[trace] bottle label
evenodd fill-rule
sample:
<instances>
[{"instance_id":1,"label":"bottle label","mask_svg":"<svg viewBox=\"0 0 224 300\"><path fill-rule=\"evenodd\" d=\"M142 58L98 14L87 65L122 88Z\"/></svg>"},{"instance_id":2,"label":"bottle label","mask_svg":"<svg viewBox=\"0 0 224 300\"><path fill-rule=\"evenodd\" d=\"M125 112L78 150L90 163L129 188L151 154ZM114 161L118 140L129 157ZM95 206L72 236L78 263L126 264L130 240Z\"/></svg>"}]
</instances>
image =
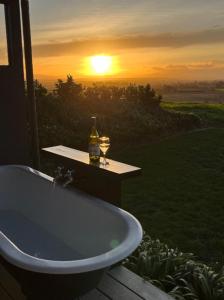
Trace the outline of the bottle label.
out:
<instances>
[{"instance_id":1,"label":"bottle label","mask_svg":"<svg viewBox=\"0 0 224 300\"><path fill-rule=\"evenodd\" d=\"M89 155L92 156L100 156L100 151L99 144L90 144L89 147Z\"/></svg>"}]
</instances>

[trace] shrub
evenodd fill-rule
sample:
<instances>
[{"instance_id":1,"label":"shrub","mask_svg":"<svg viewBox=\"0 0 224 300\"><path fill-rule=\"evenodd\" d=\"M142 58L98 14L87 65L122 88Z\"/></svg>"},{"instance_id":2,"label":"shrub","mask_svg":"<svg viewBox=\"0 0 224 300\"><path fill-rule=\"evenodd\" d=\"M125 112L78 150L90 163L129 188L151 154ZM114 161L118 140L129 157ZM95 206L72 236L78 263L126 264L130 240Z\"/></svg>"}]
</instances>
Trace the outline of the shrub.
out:
<instances>
[{"instance_id":1,"label":"shrub","mask_svg":"<svg viewBox=\"0 0 224 300\"><path fill-rule=\"evenodd\" d=\"M197 116L187 113L172 112L165 110L160 107L161 96L157 95L150 85L130 85L126 87L122 87L99 85L94 85L90 87L84 87L73 80L72 76L68 75L66 83L59 79L53 94L47 93L45 88L36 81L35 83L38 113L38 121L41 147L45 147L54 144L64 144L68 146L82 148L86 149L88 141L87 142L90 125L90 115L98 115L98 128L100 133L109 135L113 141L113 145L118 145L131 143L135 140L141 141L141 139L153 139L159 136L186 130L190 130L200 126L200 120Z\"/></svg>"},{"instance_id":2,"label":"shrub","mask_svg":"<svg viewBox=\"0 0 224 300\"><path fill-rule=\"evenodd\" d=\"M215 272L212 268L195 260L195 256L191 253L184 253L177 249L171 249L166 244L162 243L158 240L152 240L149 236L145 234L142 242L134 254L124 261L123 264L131 270L162 289L179 300L224 300L224 269L222 268L219 272Z\"/></svg>"}]
</instances>

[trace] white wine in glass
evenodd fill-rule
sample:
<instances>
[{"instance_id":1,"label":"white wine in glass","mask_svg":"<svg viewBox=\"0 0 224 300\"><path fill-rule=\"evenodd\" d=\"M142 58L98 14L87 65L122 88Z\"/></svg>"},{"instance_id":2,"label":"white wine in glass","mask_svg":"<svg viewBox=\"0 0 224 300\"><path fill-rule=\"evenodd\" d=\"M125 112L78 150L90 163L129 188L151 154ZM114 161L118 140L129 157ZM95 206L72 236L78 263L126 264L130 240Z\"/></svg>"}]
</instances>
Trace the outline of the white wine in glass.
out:
<instances>
[{"instance_id":1,"label":"white wine in glass","mask_svg":"<svg viewBox=\"0 0 224 300\"><path fill-rule=\"evenodd\" d=\"M109 164L109 162L107 162L106 158L106 154L110 146L110 141L109 137L103 136L104 137L100 137L99 140L99 145L100 149L103 154L103 160L102 164L105 166Z\"/></svg>"}]
</instances>

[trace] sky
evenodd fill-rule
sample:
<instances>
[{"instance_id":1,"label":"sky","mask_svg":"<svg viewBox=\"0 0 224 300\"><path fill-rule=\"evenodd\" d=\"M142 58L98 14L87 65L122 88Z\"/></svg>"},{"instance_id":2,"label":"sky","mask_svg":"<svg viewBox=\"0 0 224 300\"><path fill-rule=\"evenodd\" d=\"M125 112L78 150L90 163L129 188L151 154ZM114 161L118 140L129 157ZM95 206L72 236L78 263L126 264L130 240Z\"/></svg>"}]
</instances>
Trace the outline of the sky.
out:
<instances>
[{"instance_id":1,"label":"sky","mask_svg":"<svg viewBox=\"0 0 224 300\"><path fill-rule=\"evenodd\" d=\"M35 75L41 77L62 77L69 73L73 74L77 78L84 78L93 79L99 75L90 72L88 57L95 55L108 55L113 57L114 69L112 73L103 76L113 78L146 78L178 80L211 80L224 78L224 0L218 0L112 0L30 0L30 4Z\"/></svg>"}]
</instances>

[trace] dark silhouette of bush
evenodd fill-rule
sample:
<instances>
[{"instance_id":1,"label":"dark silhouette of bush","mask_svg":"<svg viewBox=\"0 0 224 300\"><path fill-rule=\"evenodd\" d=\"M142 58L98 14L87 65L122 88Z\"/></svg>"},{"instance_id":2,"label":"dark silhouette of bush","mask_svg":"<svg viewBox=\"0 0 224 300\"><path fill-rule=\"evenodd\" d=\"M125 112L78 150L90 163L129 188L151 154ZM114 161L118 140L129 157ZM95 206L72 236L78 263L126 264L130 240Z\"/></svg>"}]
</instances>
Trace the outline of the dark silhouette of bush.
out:
<instances>
[{"instance_id":1,"label":"dark silhouette of bush","mask_svg":"<svg viewBox=\"0 0 224 300\"><path fill-rule=\"evenodd\" d=\"M125 87L124 94L125 98L129 101L132 101L142 106L144 106L145 109L151 109L158 108L160 104L162 98L161 96L156 94L155 90L151 88L150 84L146 84L148 85L129 85L126 89Z\"/></svg>"},{"instance_id":2,"label":"dark silhouette of bush","mask_svg":"<svg viewBox=\"0 0 224 300\"><path fill-rule=\"evenodd\" d=\"M65 83L63 80L59 79L55 86L54 94L59 97L60 97L65 101L71 101L78 100L80 97L83 90L82 85L80 84L75 83L75 82L72 76L71 75L67 75L67 79Z\"/></svg>"},{"instance_id":3,"label":"dark silhouette of bush","mask_svg":"<svg viewBox=\"0 0 224 300\"><path fill-rule=\"evenodd\" d=\"M140 245L132 255L122 263L127 267L134 272L138 274L146 280L156 285L171 295L178 300L223 300L224 290L224 268L219 268L219 270L215 270L211 267L197 261L196 257L191 253L184 253L178 249L171 249L167 244L160 242L160 240L154 240L145 233L143 239Z\"/></svg>"},{"instance_id":4,"label":"dark silhouette of bush","mask_svg":"<svg viewBox=\"0 0 224 300\"><path fill-rule=\"evenodd\" d=\"M98 121L98 127L100 134L106 134L110 136L114 145L133 143L142 139L154 139L160 136L165 135L184 130L190 130L200 126L200 119L195 115L176 112L170 112L165 110L160 107L161 98L149 84L145 85L137 85L131 84L126 87L99 85L94 85L86 87L76 83L70 74L65 82L59 79L53 93L46 93L46 89L37 81L35 83L38 113L40 141L41 147L59 144L87 149L89 130L91 125L90 118L93 115L97 115Z\"/></svg>"},{"instance_id":5,"label":"dark silhouette of bush","mask_svg":"<svg viewBox=\"0 0 224 300\"><path fill-rule=\"evenodd\" d=\"M34 82L34 87L36 99L37 97L38 99L44 97L48 94L48 90L40 83L38 82L40 81L36 80Z\"/></svg>"}]
</instances>

